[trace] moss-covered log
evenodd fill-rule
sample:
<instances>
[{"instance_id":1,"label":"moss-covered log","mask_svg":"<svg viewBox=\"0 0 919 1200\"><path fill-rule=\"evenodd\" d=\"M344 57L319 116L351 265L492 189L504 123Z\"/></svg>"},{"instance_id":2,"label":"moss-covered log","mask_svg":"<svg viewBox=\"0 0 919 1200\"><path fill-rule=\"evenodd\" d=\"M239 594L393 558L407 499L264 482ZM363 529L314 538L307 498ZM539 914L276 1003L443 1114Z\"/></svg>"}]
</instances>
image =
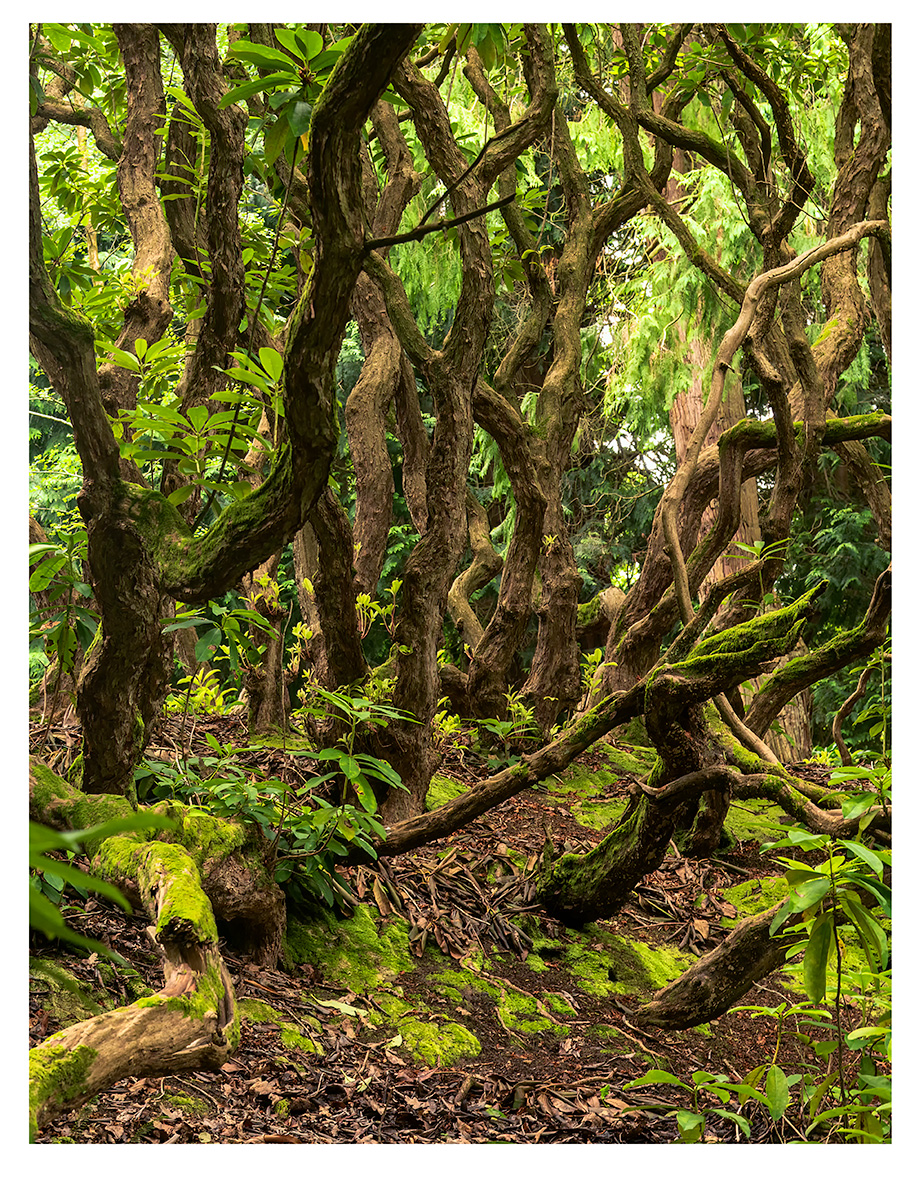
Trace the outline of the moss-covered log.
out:
<instances>
[{"instance_id":1,"label":"moss-covered log","mask_svg":"<svg viewBox=\"0 0 919 1200\"><path fill-rule=\"evenodd\" d=\"M631 1019L635 1024L671 1029L687 1029L723 1015L758 981L782 965L789 948L798 940L797 936L779 931L773 938L768 931L780 905L770 909L741 921L717 948L706 955L676 980L658 992L652 1000L638 1009Z\"/></svg>"},{"instance_id":2,"label":"moss-covered log","mask_svg":"<svg viewBox=\"0 0 919 1200\"><path fill-rule=\"evenodd\" d=\"M50 1116L76 1107L120 1078L218 1068L239 1039L239 1026L233 987L218 950L218 930L260 961L275 965L283 941L286 913L281 891L266 872L260 848L242 823L223 820L176 805L160 804L154 810L171 816L177 828L146 842L140 833L86 841L95 874L119 886L126 896L142 906L152 921L148 932L163 956L164 986L156 995L75 1024L49 1037L30 1053L30 1126L32 1133ZM85 828L133 813L129 802L121 795L88 796L71 787L34 758L30 763L30 813L33 819L58 828Z\"/></svg>"},{"instance_id":3,"label":"moss-covered log","mask_svg":"<svg viewBox=\"0 0 919 1200\"><path fill-rule=\"evenodd\" d=\"M888 566L877 578L870 603L863 620L852 629L842 631L818 649L795 657L775 672L760 688L752 702L746 719L749 727L762 736L785 705L805 688L869 654L885 641L891 611L892 589L892 568Z\"/></svg>"}]
</instances>

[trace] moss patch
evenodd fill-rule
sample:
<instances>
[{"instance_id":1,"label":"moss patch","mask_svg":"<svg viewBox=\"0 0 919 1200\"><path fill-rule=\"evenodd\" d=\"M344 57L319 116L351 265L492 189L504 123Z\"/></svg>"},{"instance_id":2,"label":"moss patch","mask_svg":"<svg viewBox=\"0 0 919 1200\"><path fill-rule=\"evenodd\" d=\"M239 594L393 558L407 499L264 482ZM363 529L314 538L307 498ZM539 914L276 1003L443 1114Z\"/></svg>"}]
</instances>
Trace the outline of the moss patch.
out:
<instances>
[{"instance_id":1,"label":"moss patch","mask_svg":"<svg viewBox=\"0 0 919 1200\"><path fill-rule=\"evenodd\" d=\"M169 1092L160 1105L160 1110L167 1114L170 1109L177 1110L182 1115L188 1117L206 1115L211 1109L211 1105L206 1101L200 1098L193 1097L181 1092Z\"/></svg>"},{"instance_id":2,"label":"moss patch","mask_svg":"<svg viewBox=\"0 0 919 1200\"><path fill-rule=\"evenodd\" d=\"M506 1029L528 1036L548 1033L555 1037L563 1037L570 1032L569 1027L551 1016L552 1011L565 1015L574 1015L574 1010L561 998L550 992L541 998L503 986L500 979L487 980L468 969L448 967L438 970L434 979L434 986L438 993L458 1005L466 1000L470 990L480 993L494 1002L497 1019Z\"/></svg>"},{"instance_id":3,"label":"moss patch","mask_svg":"<svg viewBox=\"0 0 919 1200\"><path fill-rule=\"evenodd\" d=\"M582 825L599 831L618 822L624 812L626 799L620 796L607 798L606 793L620 783L624 773L639 776L647 775L656 760L656 751L642 747L626 749L602 740L594 745L593 751L610 763L609 767L585 764L576 760L561 773L540 785L549 800L556 800L570 806L571 815Z\"/></svg>"},{"instance_id":4,"label":"moss patch","mask_svg":"<svg viewBox=\"0 0 919 1200\"><path fill-rule=\"evenodd\" d=\"M328 981L345 985L358 993L370 991L373 987L414 969L416 964L409 951L407 921L394 915L378 928L369 905L359 905L350 919L340 921L330 913L308 925L294 918L288 921L287 938L288 955L296 963L310 963L319 969Z\"/></svg>"},{"instance_id":5,"label":"moss patch","mask_svg":"<svg viewBox=\"0 0 919 1200\"><path fill-rule=\"evenodd\" d=\"M425 810L430 811L434 810L468 790L463 783L440 774L436 774L432 779L425 802Z\"/></svg>"},{"instance_id":6,"label":"moss patch","mask_svg":"<svg viewBox=\"0 0 919 1200\"><path fill-rule=\"evenodd\" d=\"M776 840L784 836L786 831L780 820L786 815L779 807L763 799L746 798L741 802L732 802L725 820L725 828L738 842L752 840L760 842Z\"/></svg>"},{"instance_id":7,"label":"moss patch","mask_svg":"<svg viewBox=\"0 0 919 1200\"><path fill-rule=\"evenodd\" d=\"M571 973L578 977L580 985L585 992L601 998L612 994L650 995L681 975L696 959L669 945L654 947L613 934L596 926L588 926L583 932L567 931L578 940L565 951L564 964Z\"/></svg>"},{"instance_id":8,"label":"moss patch","mask_svg":"<svg viewBox=\"0 0 919 1200\"><path fill-rule=\"evenodd\" d=\"M746 880L723 892L723 899L734 905L738 911L738 919L725 919L723 923L727 926L735 925L740 919L760 913L787 899L788 893L787 881L783 877L769 877Z\"/></svg>"},{"instance_id":9,"label":"moss patch","mask_svg":"<svg viewBox=\"0 0 919 1200\"><path fill-rule=\"evenodd\" d=\"M102 1006L81 984L71 973L54 963L43 959L29 957L29 980L34 980L37 984L30 983L30 990L35 990L39 996L43 1009L58 1023L64 1027L97 1015L102 1011Z\"/></svg>"},{"instance_id":10,"label":"moss patch","mask_svg":"<svg viewBox=\"0 0 919 1200\"><path fill-rule=\"evenodd\" d=\"M299 1026L286 1020L283 1015L271 1006L256 999L245 998L238 1002L238 1008L241 1018L255 1024L275 1024L278 1028L281 1042L287 1049L296 1049L322 1056L325 1051L319 1042L304 1034ZM318 1031L321 1023L307 1015L301 1019L301 1025L305 1025Z\"/></svg>"},{"instance_id":11,"label":"moss patch","mask_svg":"<svg viewBox=\"0 0 919 1200\"><path fill-rule=\"evenodd\" d=\"M481 1044L474 1034L456 1022L440 1020L432 1013L432 1020L422 1020L417 1015L417 1005L387 994L380 994L377 1001L405 1046L415 1060L431 1066L447 1067L462 1059L477 1057L481 1052Z\"/></svg>"}]
</instances>

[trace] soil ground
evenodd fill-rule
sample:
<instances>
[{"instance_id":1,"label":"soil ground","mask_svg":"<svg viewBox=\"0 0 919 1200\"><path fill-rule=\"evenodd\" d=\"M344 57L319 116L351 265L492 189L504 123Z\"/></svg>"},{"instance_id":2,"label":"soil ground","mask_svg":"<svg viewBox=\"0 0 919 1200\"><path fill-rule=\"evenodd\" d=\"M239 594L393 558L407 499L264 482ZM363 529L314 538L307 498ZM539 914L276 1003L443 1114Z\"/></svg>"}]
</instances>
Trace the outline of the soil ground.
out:
<instances>
[{"instance_id":1,"label":"soil ground","mask_svg":"<svg viewBox=\"0 0 919 1200\"><path fill-rule=\"evenodd\" d=\"M653 976L623 972L618 950L639 943L653 953L697 955L715 946L738 911L725 892L743 882L767 899L781 868L760 850L760 839L743 838L713 860L691 861L672 850L613 919L571 931L546 918L533 902L537 862L549 838L556 849L584 850L601 838L605 819L624 803L627 778L610 775L610 757L599 750L580 761L574 782L520 794L450 838L394 860L345 871L361 913L373 915L373 930L396 947L394 964L369 951L381 974L370 982L360 969L345 913L319 930L342 949L341 956L262 970L222 946L244 1017L241 1044L219 1072L123 1080L80 1110L44 1126L39 1142L103 1143L670 1143L678 1137L673 1108L685 1103L685 1093L659 1083L630 1090L625 1086L653 1068L687 1079L701 1069L739 1083L756 1066L773 1061L798 1074L818 1064L791 1023L780 1033L768 1016L735 1011L698 1029L675 1033L639 1029L628 1017L653 991ZM68 898L64 910L71 927L116 949L134 968L128 975L102 960L33 938L30 978L30 1046L90 1011L79 1007L65 1011L44 970L52 964L70 971L92 1003L117 1007L162 985L158 956L145 933L146 920L94 899ZM792 1117L775 1126L761 1105L744 1110L754 1142L789 1141L803 1136ZM60 726L39 748L53 769L63 770L79 748L74 729ZM796 1000L779 971L756 986L743 1003L768 1007ZM482 772L482 761L461 749L443 765L443 775L466 787ZM211 719L197 724L191 749L206 755L208 730L224 742L246 735L235 723ZM704 1139L715 1142L747 1141L730 1118L710 1113ZM265 749L272 775L292 768L281 749ZM590 774L603 783L586 801L576 787ZM176 747L174 721L160 751ZM452 1047L446 1034L459 1028L467 1032ZM481 1051L464 1053L471 1033Z\"/></svg>"}]
</instances>

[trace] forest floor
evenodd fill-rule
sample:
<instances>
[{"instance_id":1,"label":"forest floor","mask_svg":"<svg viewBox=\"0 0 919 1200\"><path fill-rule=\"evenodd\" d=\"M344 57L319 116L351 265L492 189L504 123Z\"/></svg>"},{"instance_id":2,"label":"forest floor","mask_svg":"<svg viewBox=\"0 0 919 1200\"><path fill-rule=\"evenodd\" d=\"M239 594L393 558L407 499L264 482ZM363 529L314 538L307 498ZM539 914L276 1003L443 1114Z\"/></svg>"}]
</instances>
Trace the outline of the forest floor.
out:
<instances>
[{"instance_id":1,"label":"forest floor","mask_svg":"<svg viewBox=\"0 0 919 1200\"><path fill-rule=\"evenodd\" d=\"M243 1017L241 1042L219 1072L123 1080L79 1110L45 1125L38 1142L102 1143L670 1143L678 1136L673 1110L686 1102L686 1093L659 1083L628 1091L624 1086L655 1068L685 1079L702 1069L738 1082L758 1065L774 1061L802 1074L815 1059L790 1022L781 1034L771 1017L736 1011L697 1029L675 1032L640 1029L628 1019L637 1006L722 938L731 922L744 912L774 904L782 869L759 848L763 838L780 834L779 814L742 813L733 847L711 860L693 861L672 850L614 918L572 931L547 918L533 902L536 868L548 836L556 849L585 850L624 806L628 778L611 768L613 749L600 746L558 784L521 793L450 838L396 859L343 872L359 902L352 913L290 921L290 946L302 950L277 969L260 968L222 945ZM100 1007L113 1007L158 990L163 977L141 913L130 917L105 901L69 899L64 914L73 928L110 946L131 963L131 972L33 936L30 964L30 1046ZM787 1118L778 1128L761 1106L746 1108L753 1142L797 1140L803 1135ZM474 782L485 764L461 752L444 761L441 783L458 791ZM742 1003L767 1007L795 1000L779 972L758 984ZM72 729L60 726L42 747L48 764L60 771L78 747ZM207 753L204 733L244 741L244 728L211 718L197 726L193 751ZM730 1118L709 1114L704 1139L715 1142L746 1141ZM61 993L52 977L57 966L72 974L80 990ZM282 749L266 748L272 775L289 769ZM807 765L801 771L815 779L822 769Z\"/></svg>"}]
</instances>

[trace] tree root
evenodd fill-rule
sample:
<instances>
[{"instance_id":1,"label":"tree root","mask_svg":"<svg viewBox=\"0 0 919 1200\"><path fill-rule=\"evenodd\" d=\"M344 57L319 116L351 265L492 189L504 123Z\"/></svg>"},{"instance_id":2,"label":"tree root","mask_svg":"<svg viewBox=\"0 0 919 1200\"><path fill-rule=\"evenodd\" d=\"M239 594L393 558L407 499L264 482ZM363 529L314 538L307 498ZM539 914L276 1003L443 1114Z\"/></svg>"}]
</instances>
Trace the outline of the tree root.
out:
<instances>
[{"instance_id":1,"label":"tree root","mask_svg":"<svg viewBox=\"0 0 919 1200\"><path fill-rule=\"evenodd\" d=\"M50 1117L77 1107L124 1076L148 1076L203 1069L216 1070L239 1042L240 1026L232 983L218 951L216 922L193 861L182 848L155 843L134 843L140 885L154 926L153 934L164 955L165 985L156 995L75 1024L51 1036L30 1052L30 1137Z\"/></svg>"},{"instance_id":2,"label":"tree root","mask_svg":"<svg viewBox=\"0 0 919 1200\"><path fill-rule=\"evenodd\" d=\"M83 842L94 855L92 871L116 885L151 917L150 935L163 955L164 986L156 995L78 1023L52 1035L30 1053L30 1129L32 1136L46 1119L77 1107L121 1078L218 1068L238 1043L240 1031L233 986L218 949L218 919L224 920L223 930L254 958L271 966L278 962L287 916L282 892L266 873L259 849L247 827L174 805L154 806L174 819L176 830L146 842L138 832ZM111 818L130 815L133 811L124 796L85 796L33 758L30 763L30 813L33 819L58 828L89 828Z\"/></svg>"},{"instance_id":3,"label":"tree root","mask_svg":"<svg viewBox=\"0 0 919 1200\"><path fill-rule=\"evenodd\" d=\"M651 1001L643 1005L634 1013L632 1020L636 1025L669 1029L687 1029L723 1015L757 982L782 965L788 950L796 940L796 935L779 933L774 938L769 935L770 925L779 909L779 905L741 921L718 947L703 957L674 982L658 992Z\"/></svg>"}]
</instances>

